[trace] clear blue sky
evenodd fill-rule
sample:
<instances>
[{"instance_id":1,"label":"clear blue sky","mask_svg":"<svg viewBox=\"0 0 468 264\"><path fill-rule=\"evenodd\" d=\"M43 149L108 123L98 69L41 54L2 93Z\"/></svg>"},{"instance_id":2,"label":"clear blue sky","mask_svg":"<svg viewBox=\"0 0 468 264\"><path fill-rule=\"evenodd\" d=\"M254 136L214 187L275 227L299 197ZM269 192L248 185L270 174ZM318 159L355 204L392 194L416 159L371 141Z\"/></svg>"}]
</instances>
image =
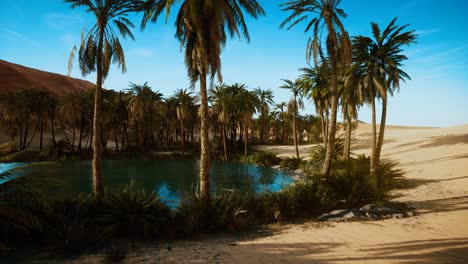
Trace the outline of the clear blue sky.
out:
<instances>
[{"instance_id":1,"label":"clear blue sky","mask_svg":"<svg viewBox=\"0 0 468 264\"><path fill-rule=\"evenodd\" d=\"M468 123L468 21L466 17L468 1L462 0L401 0L387 1L365 0L343 0L341 6L349 16L343 21L350 35L371 35L370 22L376 22L384 28L394 17L399 16L399 24L410 24L419 34L418 43L406 49L405 53L409 58L404 69L412 77L389 102L388 124L438 126L450 126ZM81 9L71 9L60 0L0 0L0 59L56 73L67 74L67 61L71 49L79 40L80 32L85 25L89 29L93 23L92 16ZM226 83L240 82L247 84L250 89L257 87L274 89L276 102L289 99L287 91L278 88L282 79L293 79L299 76L298 68L305 66L305 48L308 35L303 32L304 24L290 30L279 29L279 24L287 15L278 6L284 0L258 0L268 14L256 21L248 19L248 25L251 35L251 43L234 39L229 41L222 54L222 72ZM148 82L155 90L159 90L169 97L176 88L187 88L189 84L179 44L174 37L174 11L167 24L162 20L156 24L152 24L142 33L138 27L134 31L137 40L123 41L126 54L128 71L123 75L114 68L105 83L105 87L116 90L127 88L129 82L140 83ZM370 122L370 110L365 106L360 112L359 120ZM313 105L309 101L304 112L313 113ZM72 76L82 78L75 64ZM134 24L139 24L140 16L134 16ZM85 78L94 82L94 75Z\"/></svg>"}]
</instances>

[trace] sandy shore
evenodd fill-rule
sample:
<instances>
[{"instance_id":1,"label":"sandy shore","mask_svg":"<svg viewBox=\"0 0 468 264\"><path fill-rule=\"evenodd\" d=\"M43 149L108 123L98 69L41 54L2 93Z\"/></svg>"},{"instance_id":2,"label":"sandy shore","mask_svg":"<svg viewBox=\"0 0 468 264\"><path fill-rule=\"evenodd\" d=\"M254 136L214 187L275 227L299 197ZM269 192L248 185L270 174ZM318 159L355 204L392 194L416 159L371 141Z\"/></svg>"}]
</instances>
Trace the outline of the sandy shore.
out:
<instances>
[{"instance_id":1,"label":"sandy shore","mask_svg":"<svg viewBox=\"0 0 468 264\"><path fill-rule=\"evenodd\" d=\"M397 220L393 219L371 222L337 223L319 227L313 221L274 228L271 234L247 238L229 236L217 237L210 237L193 241L166 242L162 244L145 245L138 250L130 253L124 263L307 263L468 263L468 125L448 128L429 128L387 127L382 157L400 162L402 168L407 172L406 177L414 181L417 187L399 191L397 200L416 207L419 214L415 217ZM370 126L362 123L356 132L356 139L353 143L352 152L369 154ZM276 152L281 156L293 156L294 150L293 146L265 146L260 149ZM103 255L84 256L72 263L102 263ZM300 153L305 156L311 146L301 146ZM166 249L167 243L171 244L172 250Z\"/></svg>"}]
</instances>

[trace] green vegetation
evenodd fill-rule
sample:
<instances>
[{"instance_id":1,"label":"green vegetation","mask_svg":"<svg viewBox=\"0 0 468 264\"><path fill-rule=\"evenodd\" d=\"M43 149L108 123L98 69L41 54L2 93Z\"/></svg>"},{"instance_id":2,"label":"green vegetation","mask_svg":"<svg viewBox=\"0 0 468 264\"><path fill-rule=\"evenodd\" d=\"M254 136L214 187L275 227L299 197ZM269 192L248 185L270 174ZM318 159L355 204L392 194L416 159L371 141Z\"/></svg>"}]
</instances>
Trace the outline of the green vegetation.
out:
<instances>
[{"instance_id":1,"label":"green vegetation","mask_svg":"<svg viewBox=\"0 0 468 264\"><path fill-rule=\"evenodd\" d=\"M244 83L224 84L221 71L221 52L229 37L250 38L244 18L248 15L255 19L265 13L257 1L223 0L184 0L179 7L174 0L140 1L119 0L115 1L65 0L72 8L84 7L95 16L96 22L89 32L83 32L79 48L73 48L69 63L70 69L76 52L82 74L97 73L96 89L66 95L61 98L53 98L47 94L29 88L0 97L1 122L11 142L0 147L1 161L45 160L75 157L93 158L92 196L54 197L42 194L40 182L23 177L0 185L0 249L28 245L54 247L69 252L107 244L114 239L139 240L186 237L195 234L227 230L238 231L260 224L311 216L342 206L357 206L365 203L389 199L391 190L404 186L403 174L393 162L379 161L384 137L388 96L399 90L400 81L411 78L401 68L406 58L401 47L415 42L416 32L396 25L396 18L382 31L377 24L372 23L372 37L359 36L349 37L342 20L347 15L339 6L341 0L298 0L286 2L280 5L289 15L281 25L290 29L306 19L307 25L305 31L313 33L307 44L307 61L310 67L300 69L301 75L296 81L284 80L282 87L292 92L291 102L274 103L272 90L258 88L250 92ZM196 94L180 88L170 98L152 89L146 82L142 85L131 83L128 90L118 92L103 90L102 86L113 62L125 72L125 55L118 36L134 39L130 29L135 26L126 16L138 12L143 12L142 29L149 22L155 22L164 10L168 14L176 5L179 9L176 20L176 36L182 47L191 87L198 83L201 90ZM180 149L183 157L200 153L200 185L196 194L188 194L176 212L171 212L154 193L145 193L130 187L104 192L101 167L102 156L156 157L155 151ZM293 169L302 168L309 175L280 191L257 194L237 191L210 194L209 161L214 155L222 157L226 160L239 158L242 162ZM351 157L351 132L357 119L358 108L366 104L372 107L372 153L370 157L361 156ZM266 144L295 144L296 157L282 160L272 153L258 152L248 155L248 142ZM312 150L310 162L300 158L298 144L307 143L323 143ZM302 98L313 99L318 116L301 116ZM341 107L346 131L344 142L337 138L339 106ZM382 100L381 124L378 136L376 129L376 100ZM39 131L39 151L29 149ZM125 253L117 247L111 255L118 259ZM44 147L44 135L47 131L51 133L50 143Z\"/></svg>"}]
</instances>

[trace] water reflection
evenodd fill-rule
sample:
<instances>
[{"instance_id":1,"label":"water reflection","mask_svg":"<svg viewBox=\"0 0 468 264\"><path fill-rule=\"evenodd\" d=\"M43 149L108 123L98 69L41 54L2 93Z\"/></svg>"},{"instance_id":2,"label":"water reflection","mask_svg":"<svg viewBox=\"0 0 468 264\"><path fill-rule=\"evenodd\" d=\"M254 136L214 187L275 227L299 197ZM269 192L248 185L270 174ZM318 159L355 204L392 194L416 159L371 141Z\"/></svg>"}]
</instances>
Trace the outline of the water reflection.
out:
<instances>
[{"instance_id":1,"label":"water reflection","mask_svg":"<svg viewBox=\"0 0 468 264\"><path fill-rule=\"evenodd\" d=\"M105 160L103 164L104 183L106 187L113 187L126 185L131 182L136 188L140 188L146 191L158 193L169 206L174 207L179 203L181 196L196 189L198 185L199 161L142 161L138 160L124 161ZM293 180L287 173L275 170L269 167L256 166L238 163L229 163L214 161L210 165L211 185L212 193L225 189L240 189L258 192L266 190L277 191L285 185L290 184ZM51 187L48 191L61 194L89 193L91 189L90 183L91 167L90 161L66 161L57 163L34 164L28 168L28 174L34 177L51 177L62 180L62 184ZM29 163L9 163L0 165L0 173L14 170Z\"/></svg>"}]
</instances>

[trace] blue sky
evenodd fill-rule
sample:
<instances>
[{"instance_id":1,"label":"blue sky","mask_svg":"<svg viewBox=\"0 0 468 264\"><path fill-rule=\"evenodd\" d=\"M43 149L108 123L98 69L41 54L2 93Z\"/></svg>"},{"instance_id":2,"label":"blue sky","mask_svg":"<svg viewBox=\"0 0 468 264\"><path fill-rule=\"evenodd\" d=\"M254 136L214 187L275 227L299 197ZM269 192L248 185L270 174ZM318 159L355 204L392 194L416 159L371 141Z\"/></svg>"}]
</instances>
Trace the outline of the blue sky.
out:
<instances>
[{"instance_id":1,"label":"blue sky","mask_svg":"<svg viewBox=\"0 0 468 264\"><path fill-rule=\"evenodd\" d=\"M407 24L419 34L418 43L406 48L405 53L409 58L403 69L412 77L389 102L388 123L402 125L437 126L450 126L468 123L468 20L464 14L468 8L468 2L463 0L402 0L386 1L364 0L343 0L341 6L349 16L343 21L350 35L371 35L370 22L376 22L383 28L396 16L400 25ZM82 9L71 9L60 0L0 0L0 59L56 73L67 74L67 61L71 49L79 40L80 33L84 26L89 29L93 24L93 18ZM306 25L299 25L291 30L279 29L279 25L287 15L278 6L284 0L258 0L268 15L257 20L248 20L251 43L234 39L229 41L222 54L222 71L225 83L242 82L252 89L256 87L271 88L275 94L275 102L285 101L290 97L286 90L280 89L281 79L296 79L299 74L298 69L305 66L305 48L308 35L303 30ZM169 97L178 88L187 88L189 84L180 47L174 36L174 10L167 25L162 18L157 24L150 24L143 33L138 27L134 29L136 40L123 40L128 70L124 75L114 67L105 83L105 87L116 90L127 89L129 82L140 83L148 82L150 86ZM370 112L368 107L362 107L359 119L370 123ZM76 64L71 76L82 78ZM304 112L313 113L313 105L309 101ZM134 16L134 24L139 24L140 16ZM94 82L94 74L84 78Z\"/></svg>"}]
</instances>

